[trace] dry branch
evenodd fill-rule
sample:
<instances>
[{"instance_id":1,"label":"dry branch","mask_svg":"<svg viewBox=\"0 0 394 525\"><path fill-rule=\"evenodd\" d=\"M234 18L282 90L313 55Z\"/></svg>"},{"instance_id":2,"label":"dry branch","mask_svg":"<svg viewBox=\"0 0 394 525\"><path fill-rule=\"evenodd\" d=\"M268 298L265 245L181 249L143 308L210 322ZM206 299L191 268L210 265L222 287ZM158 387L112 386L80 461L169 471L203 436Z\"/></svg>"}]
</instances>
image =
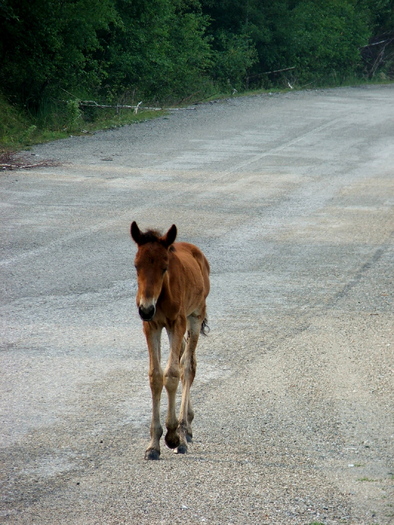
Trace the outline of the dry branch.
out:
<instances>
[{"instance_id":1,"label":"dry branch","mask_svg":"<svg viewBox=\"0 0 394 525\"><path fill-rule=\"evenodd\" d=\"M135 105L124 105L118 104L114 105L106 104L100 104L95 101L80 101L79 104L82 107L95 107L104 109L107 108L118 109L116 110L123 109L132 109L137 114L138 110L157 111L168 111L189 110L193 110L196 108L168 108L158 107L142 106L142 101Z\"/></svg>"},{"instance_id":2,"label":"dry branch","mask_svg":"<svg viewBox=\"0 0 394 525\"><path fill-rule=\"evenodd\" d=\"M15 153L11 152L2 152L0 155L0 170L5 171L9 170L30 169L34 168L55 166L59 164L54 161L48 160L37 162L31 162L24 158L17 157Z\"/></svg>"},{"instance_id":3,"label":"dry branch","mask_svg":"<svg viewBox=\"0 0 394 525\"><path fill-rule=\"evenodd\" d=\"M31 164L24 164L16 162L14 163L9 164L5 163L0 163L0 169L4 171L9 170L29 169L43 167L47 167L54 166L57 164L49 161L44 161L42 162Z\"/></svg>"},{"instance_id":4,"label":"dry branch","mask_svg":"<svg viewBox=\"0 0 394 525\"><path fill-rule=\"evenodd\" d=\"M296 66L292 66L294 67L290 67L276 70L268 71L261 73L262 75L276 73L287 71L293 70L296 69Z\"/></svg>"}]
</instances>

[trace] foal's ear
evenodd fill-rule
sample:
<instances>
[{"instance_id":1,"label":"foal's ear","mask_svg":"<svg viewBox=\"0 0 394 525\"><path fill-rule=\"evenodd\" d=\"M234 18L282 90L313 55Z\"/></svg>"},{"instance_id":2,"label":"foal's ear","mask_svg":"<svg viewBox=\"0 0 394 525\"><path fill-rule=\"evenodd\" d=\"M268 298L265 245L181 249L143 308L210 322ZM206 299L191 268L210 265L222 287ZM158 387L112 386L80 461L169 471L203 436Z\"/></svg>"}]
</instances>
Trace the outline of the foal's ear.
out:
<instances>
[{"instance_id":1,"label":"foal's ear","mask_svg":"<svg viewBox=\"0 0 394 525\"><path fill-rule=\"evenodd\" d=\"M130 228L132 238L137 244L138 246L140 243L142 234L136 222L134 220L131 225L131 230Z\"/></svg>"},{"instance_id":2,"label":"foal's ear","mask_svg":"<svg viewBox=\"0 0 394 525\"><path fill-rule=\"evenodd\" d=\"M164 246L167 248L175 241L177 234L177 228L174 223L166 234L167 235L163 236L161 240Z\"/></svg>"}]
</instances>

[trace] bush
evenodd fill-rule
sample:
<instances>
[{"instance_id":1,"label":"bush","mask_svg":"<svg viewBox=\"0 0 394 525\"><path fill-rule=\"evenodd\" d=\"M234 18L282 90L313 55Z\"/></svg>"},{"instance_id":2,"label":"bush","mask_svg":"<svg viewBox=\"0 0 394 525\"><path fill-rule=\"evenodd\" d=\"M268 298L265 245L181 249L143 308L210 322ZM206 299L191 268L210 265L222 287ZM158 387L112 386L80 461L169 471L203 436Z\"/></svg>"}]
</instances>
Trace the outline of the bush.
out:
<instances>
[{"instance_id":1,"label":"bush","mask_svg":"<svg viewBox=\"0 0 394 525\"><path fill-rule=\"evenodd\" d=\"M255 48L249 37L245 35L236 35L223 32L218 35L216 46L217 48L213 56L213 64L210 72L213 79L226 89L242 89L245 85L248 70L257 60L257 53Z\"/></svg>"},{"instance_id":2,"label":"bush","mask_svg":"<svg viewBox=\"0 0 394 525\"><path fill-rule=\"evenodd\" d=\"M368 42L370 34L367 12L356 8L352 3L341 0L309 0L300 2L293 12L294 26L293 40L295 60L300 81L308 81L318 77L333 78L335 83L340 83L342 78L360 71L362 63L359 49Z\"/></svg>"}]
</instances>

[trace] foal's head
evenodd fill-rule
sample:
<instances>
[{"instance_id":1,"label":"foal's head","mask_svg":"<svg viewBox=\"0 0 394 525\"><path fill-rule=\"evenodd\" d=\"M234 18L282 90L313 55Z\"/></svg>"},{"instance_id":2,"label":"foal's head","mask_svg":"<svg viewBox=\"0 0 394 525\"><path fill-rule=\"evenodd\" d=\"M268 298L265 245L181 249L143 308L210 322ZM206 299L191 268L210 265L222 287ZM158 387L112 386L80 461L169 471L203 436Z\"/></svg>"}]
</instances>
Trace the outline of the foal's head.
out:
<instances>
[{"instance_id":1,"label":"foal's head","mask_svg":"<svg viewBox=\"0 0 394 525\"><path fill-rule=\"evenodd\" d=\"M168 269L169 259L169 249L175 240L177 233L177 229L175 225L170 228L166 234L161 236L157 231L150 230L145 233L141 232L135 220L131 225L131 236L138 246L138 250L135 259L135 266L137 273L138 290L136 300L140 316L143 321L151 321L156 313L156 305L162 289L164 279Z\"/></svg>"}]
</instances>

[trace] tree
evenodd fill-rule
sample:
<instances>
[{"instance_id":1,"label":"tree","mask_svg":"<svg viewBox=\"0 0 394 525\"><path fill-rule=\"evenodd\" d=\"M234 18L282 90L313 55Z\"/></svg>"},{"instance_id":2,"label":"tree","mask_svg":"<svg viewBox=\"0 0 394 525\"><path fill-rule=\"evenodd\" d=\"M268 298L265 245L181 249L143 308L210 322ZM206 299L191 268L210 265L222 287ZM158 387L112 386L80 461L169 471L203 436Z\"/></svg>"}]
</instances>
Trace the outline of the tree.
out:
<instances>
[{"instance_id":1,"label":"tree","mask_svg":"<svg viewBox=\"0 0 394 525\"><path fill-rule=\"evenodd\" d=\"M101 46L97 34L99 30L108 28L110 23L115 23L117 18L112 0L65 0L61 1L41 0L3 0L1 7L3 14L0 24L0 54L1 60L0 81L3 91L9 96L34 108L38 106L43 97L58 94L60 89L73 90L79 93L100 84L104 71L102 65L93 58L94 52Z\"/></svg>"},{"instance_id":2,"label":"tree","mask_svg":"<svg viewBox=\"0 0 394 525\"><path fill-rule=\"evenodd\" d=\"M198 1L164 0L117 0L117 9L121 23L114 27L103 37L106 42L103 59L107 66L108 81L114 94L125 90L136 91L149 99L183 96L194 89L196 84L200 82L210 63L210 45L205 33L207 19L202 15Z\"/></svg>"},{"instance_id":3,"label":"tree","mask_svg":"<svg viewBox=\"0 0 394 525\"><path fill-rule=\"evenodd\" d=\"M294 25L293 40L294 52L299 78L305 81L313 78L335 76L337 82L342 77L351 74L355 74L361 66L360 48L367 43L370 35L369 21L366 11L362 9L352 0L304 0L298 2L294 9L292 18Z\"/></svg>"},{"instance_id":4,"label":"tree","mask_svg":"<svg viewBox=\"0 0 394 525\"><path fill-rule=\"evenodd\" d=\"M363 2L363 7L369 14L371 31L372 33L368 45L363 46L362 51L362 56L364 64L364 72L369 78L373 78L379 71L383 77L394 78L394 0L359 0Z\"/></svg>"}]
</instances>

